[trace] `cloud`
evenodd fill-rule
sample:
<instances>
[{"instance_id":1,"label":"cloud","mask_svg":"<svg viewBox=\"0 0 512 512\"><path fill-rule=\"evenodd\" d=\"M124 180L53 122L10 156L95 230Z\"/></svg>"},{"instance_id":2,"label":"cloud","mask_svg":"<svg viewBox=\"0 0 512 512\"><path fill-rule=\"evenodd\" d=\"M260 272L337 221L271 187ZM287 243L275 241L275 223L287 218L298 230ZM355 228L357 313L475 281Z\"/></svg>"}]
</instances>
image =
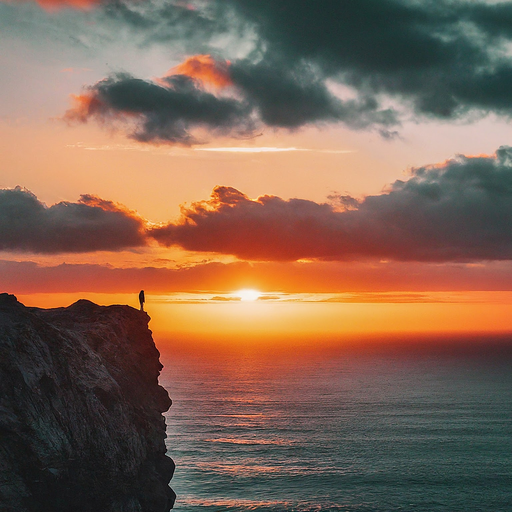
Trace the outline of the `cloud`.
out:
<instances>
[{"instance_id":1,"label":"cloud","mask_svg":"<svg viewBox=\"0 0 512 512\"><path fill-rule=\"evenodd\" d=\"M161 244L178 245L189 250L215 252L235 255L241 258L255 260L295 260L308 257L320 257L325 251L319 246L328 236L325 229L336 213L327 205L322 205L306 200L294 199L287 201L274 196L263 196L253 201L235 188L218 186L214 190L210 200L194 203L188 208L182 210L183 217L179 223L156 228L151 233Z\"/></svg>"},{"instance_id":2,"label":"cloud","mask_svg":"<svg viewBox=\"0 0 512 512\"><path fill-rule=\"evenodd\" d=\"M132 126L131 137L141 142L168 143L188 145L200 142L191 132L195 129L203 129L216 134L233 134L239 137L250 135L255 127L251 114L251 107L243 101L226 97L218 97L203 89L198 81L186 75L169 75L159 79L158 83L137 79L127 74L120 74L105 79L90 87L82 94L74 97L74 107L67 112L64 118L70 122L86 122L90 119L95 119L103 123L125 123Z\"/></svg>"},{"instance_id":3,"label":"cloud","mask_svg":"<svg viewBox=\"0 0 512 512\"><path fill-rule=\"evenodd\" d=\"M83 94L73 96L74 106L65 115L66 120L72 122L87 122L90 118L109 124L121 122L136 126L129 135L140 142L182 144L188 145L205 142L193 135L194 130L204 129L211 135L230 135L238 138L254 136L256 129L266 126L291 129L315 123L342 122L356 129L378 126L383 134L392 134L388 127L398 124L396 117L390 109L380 110L376 101L371 98L342 101L331 94L325 84L311 72L295 73L278 64L260 63L255 65L243 60L233 64L226 61L213 59L210 55L195 55L173 68L164 76L153 81L137 79L127 74L117 74L88 87Z\"/></svg>"},{"instance_id":4,"label":"cloud","mask_svg":"<svg viewBox=\"0 0 512 512\"><path fill-rule=\"evenodd\" d=\"M17 187L13 189L0 189L0 250L40 253L85 252L104 250L112 251L145 245L144 224L136 214L115 203L90 195L82 195L78 203L61 202L48 207L27 190Z\"/></svg>"},{"instance_id":5,"label":"cloud","mask_svg":"<svg viewBox=\"0 0 512 512\"><path fill-rule=\"evenodd\" d=\"M493 260L507 260L512 258L512 148L502 147L492 156L467 157L461 156L440 164L413 169L411 178L405 181L397 180L387 192L356 201L345 195L339 198L348 209L341 211L334 205L299 199L285 200L279 197L266 195L254 200L232 187L216 187L209 201L197 202L182 208L182 217L179 222L153 228L150 233L160 244L177 245L187 250L213 252L233 255L246 260L289 261L304 259L347 260L368 259L384 259L433 262Z\"/></svg>"},{"instance_id":6,"label":"cloud","mask_svg":"<svg viewBox=\"0 0 512 512\"><path fill-rule=\"evenodd\" d=\"M405 112L413 112L416 118L466 119L491 112L508 117L512 114L512 61L509 50L512 33L512 5L509 1L493 4L480 0L469 2L442 0L437 1L377 0L325 0L320 4L313 0L260 0L212 0L208 2L168 3L165 8L157 2L148 2L143 5L128 1L108 2L104 11L159 44L177 36L188 47L219 48L218 40L227 41L223 50L237 56L228 68L219 69L218 63L200 61L206 55L194 56L183 63L179 72L189 76L203 76L214 71L224 86L231 81L257 112L261 121L268 126L293 128L316 123L343 123L352 129L377 129L386 137L393 137ZM354 92L352 99L332 93L329 83L347 86ZM233 46L235 41L244 42L248 49L242 58ZM391 99L395 108L385 107Z\"/></svg>"},{"instance_id":7,"label":"cloud","mask_svg":"<svg viewBox=\"0 0 512 512\"><path fill-rule=\"evenodd\" d=\"M473 262L487 260L512 260L512 148L502 146L495 155L468 156L460 155L443 163L412 169L410 179L396 181L383 193L359 199L339 194L329 196L329 204L296 198L287 200L268 194L253 200L233 187L216 186L210 199L182 207L182 216L178 221L160 225L151 224L119 204L90 195L82 195L77 203L63 202L47 207L28 191L20 188L0 190L0 250L42 253L110 251L147 245L155 241L164 246L178 246L186 250L231 255L250 261L301 261L308 260L361 261Z\"/></svg>"},{"instance_id":8,"label":"cloud","mask_svg":"<svg viewBox=\"0 0 512 512\"><path fill-rule=\"evenodd\" d=\"M373 98L365 96L356 99L342 100L331 92L317 67L302 63L291 64L285 59L281 60L268 55L262 60L255 63L246 58L232 63L230 70L232 81L250 103L255 107L262 122L268 126L290 128L297 128L308 124L341 122L352 128L359 129L378 126L385 129L398 123L395 113L389 109L381 109Z\"/></svg>"},{"instance_id":9,"label":"cloud","mask_svg":"<svg viewBox=\"0 0 512 512\"><path fill-rule=\"evenodd\" d=\"M394 136L398 125L412 113L415 118L470 119L492 112L507 117L512 114L512 60L509 49L512 36L512 2L429 0L325 0L320 4L312 0L261 0L193 0L186 2L151 0L40 0L46 5L80 6L100 4L94 12L95 22L108 31L129 32L138 45L168 45L172 40L176 55L199 54L188 58L174 71L222 89L232 84L266 126L291 128L320 123L342 123L353 129L375 129L387 137ZM337 93L333 84L352 91L352 95ZM212 52L216 54L214 61L208 54Z\"/></svg>"},{"instance_id":10,"label":"cloud","mask_svg":"<svg viewBox=\"0 0 512 512\"><path fill-rule=\"evenodd\" d=\"M229 71L230 61L221 61L213 59L210 55L196 55L186 59L185 61L172 69L166 76L180 75L184 75L200 81L204 85L209 85L218 88L224 88L233 85Z\"/></svg>"},{"instance_id":11,"label":"cloud","mask_svg":"<svg viewBox=\"0 0 512 512\"><path fill-rule=\"evenodd\" d=\"M390 95L410 103L418 114L442 118L457 118L472 110L510 115L512 95L510 84L512 65L507 46L512 35L512 8L510 2L493 5L486 2L471 2L431 1L410 2L399 0L369 0L351 1L327 0L320 5L312 0L274 2L270 0L255 2L248 0L230 0L226 3L258 33L264 56L271 55L293 69L305 62L317 66L319 79L329 78L353 87L361 94L366 94L377 101L380 94Z\"/></svg>"}]
</instances>

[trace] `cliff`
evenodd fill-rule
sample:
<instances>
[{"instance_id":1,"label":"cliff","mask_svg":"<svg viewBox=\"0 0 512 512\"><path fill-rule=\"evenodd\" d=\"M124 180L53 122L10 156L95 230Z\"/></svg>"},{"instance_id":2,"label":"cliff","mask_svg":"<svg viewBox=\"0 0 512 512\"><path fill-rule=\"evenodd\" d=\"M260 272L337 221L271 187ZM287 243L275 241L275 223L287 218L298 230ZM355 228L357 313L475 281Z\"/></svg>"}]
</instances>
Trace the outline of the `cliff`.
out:
<instances>
[{"instance_id":1,"label":"cliff","mask_svg":"<svg viewBox=\"0 0 512 512\"><path fill-rule=\"evenodd\" d=\"M66 308L45 310L25 307L12 295L0 294L0 511L8 512L167 512L174 504L175 495L168 485L174 470L174 462L165 455L165 421L162 415L172 404L167 392L157 384L162 366L148 326L150 316L127 306L101 307L83 299Z\"/></svg>"}]
</instances>

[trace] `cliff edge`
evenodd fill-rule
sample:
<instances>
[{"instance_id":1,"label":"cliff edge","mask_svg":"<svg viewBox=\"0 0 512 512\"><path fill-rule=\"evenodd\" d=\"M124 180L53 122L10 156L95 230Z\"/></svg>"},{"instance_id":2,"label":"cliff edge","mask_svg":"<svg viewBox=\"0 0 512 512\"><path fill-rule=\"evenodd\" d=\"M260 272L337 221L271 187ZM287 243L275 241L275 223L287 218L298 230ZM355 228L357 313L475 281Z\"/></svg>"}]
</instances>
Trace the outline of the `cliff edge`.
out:
<instances>
[{"instance_id":1,"label":"cliff edge","mask_svg":"<svg viewBox=\"0 0 512 512\"><path fill-rule=\"evenodd\" d=\"M172 405L168 394L157 382L162 365L148 326L150 316L128 306L99 306L83 299L66 308L44 310L25 307L12 295L0 294L0 511L5 512L166 512L174 505L175 494L167 485L174 471L174 462L165 455L165 420L162 414Z\"/></svg>"}]
</instances>

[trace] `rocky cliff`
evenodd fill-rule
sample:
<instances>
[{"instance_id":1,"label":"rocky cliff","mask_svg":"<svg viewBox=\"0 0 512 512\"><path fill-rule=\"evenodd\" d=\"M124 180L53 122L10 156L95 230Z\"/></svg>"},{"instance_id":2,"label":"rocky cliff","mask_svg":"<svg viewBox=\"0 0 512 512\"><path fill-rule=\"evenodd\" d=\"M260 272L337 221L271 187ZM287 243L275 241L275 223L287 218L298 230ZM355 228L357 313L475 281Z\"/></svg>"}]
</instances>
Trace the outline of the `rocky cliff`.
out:
<instances>
[{"instance_id":1,"label":"rocky cliff","mask_svg":"<svg viewBox=\"0 0 512 512\"><path fill-rule=\"evenodd\" d=\"M148 326L149 316L128 306L99 306L83 299L69 307L46 310L24 307L13 295L0 294L0 511L9 512L166 512L173 506L175 495L168 485L174 470L174 462L165 455L165 421L162 415L172 404L167 392L157 384L162 366Z\"/></svg>"}]
</instances>

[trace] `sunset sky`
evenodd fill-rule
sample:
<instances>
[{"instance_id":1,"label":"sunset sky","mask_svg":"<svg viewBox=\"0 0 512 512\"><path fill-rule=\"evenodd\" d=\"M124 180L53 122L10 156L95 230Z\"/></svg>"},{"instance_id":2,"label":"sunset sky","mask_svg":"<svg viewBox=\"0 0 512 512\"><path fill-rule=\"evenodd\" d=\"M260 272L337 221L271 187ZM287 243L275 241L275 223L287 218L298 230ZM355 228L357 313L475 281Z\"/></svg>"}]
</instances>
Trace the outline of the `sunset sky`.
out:
<instances>
[{"instance_id":1,"label":"sunset sky","mask_svg":"<svg viewBox=\"0 0 512 512\"><path fill-rule=\"evenodd\" d=\"M129 0L0 0L0 290L15 294L29 306L64 306L83 296L102 303L126 302L136 306L138 290L145 289L154 332L161 335L204 336L261 336L270 334L336 336L344 333L512 331L512 146L512 2L483 0ZM247 300L242 288L259 292Z\"/></svg>"}]
</instances>

